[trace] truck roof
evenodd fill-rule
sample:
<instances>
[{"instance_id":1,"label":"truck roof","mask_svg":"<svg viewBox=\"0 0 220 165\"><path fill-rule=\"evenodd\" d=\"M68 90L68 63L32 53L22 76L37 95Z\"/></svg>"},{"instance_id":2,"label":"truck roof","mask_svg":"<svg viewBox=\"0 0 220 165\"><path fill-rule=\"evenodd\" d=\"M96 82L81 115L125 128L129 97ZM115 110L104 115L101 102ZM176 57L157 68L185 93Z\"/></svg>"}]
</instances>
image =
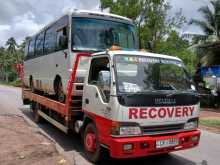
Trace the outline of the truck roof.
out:
<instances>
[{"instance_id":1,"label":"truck roof","mask_svg":"<svg viewBox=\"0 0 220 165\"><path fill-rule=\"evenodd\" d=\"M169 59L173 60L182 61L180 58L168 55L166 55L154 53L139 51L134 51L122 50L119 50L115 51L108 51L108 53L110 56L119 55L135 55L140 56L155 57ZM106 52L99 52L101 53L96 53L92 55L94 56L106 54Z\"/></svg>"}]
</instances>

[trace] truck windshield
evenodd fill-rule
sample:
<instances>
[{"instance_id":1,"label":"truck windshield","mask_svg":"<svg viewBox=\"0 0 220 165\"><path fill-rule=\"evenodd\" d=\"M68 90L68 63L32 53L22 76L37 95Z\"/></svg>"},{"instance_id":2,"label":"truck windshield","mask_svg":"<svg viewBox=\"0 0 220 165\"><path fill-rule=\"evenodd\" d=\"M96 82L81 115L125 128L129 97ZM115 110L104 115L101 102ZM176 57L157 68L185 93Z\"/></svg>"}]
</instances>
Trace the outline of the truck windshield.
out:
<instances>
[{"instance_id":1,"label":"truck windshield","mask_svg":"<svg viewBox=\"0 0 220 165\"><path fill-rule=\"evenodd\" d=\"M137 49L138 47L138 43L135 31L135 27L131 24L121 23L123 22L117 22L106 20L87 18L73 18L72 25L73 23L72 46L73 50L88 51L95 51L106 50L104 49L109 48L113 45L119 46L123 48L133 49Z\"/></svg>"},{"instance_id":2,"label":"truck windshield","mask_svg":"<svg viewBox=\"0 0 220 165\"><path fill-rule=\"evenodd\" d=\"M169 90L177 91L175 90L181 91L192 90L192 84L190 79L181 61L169 59L141 56L115 55L116 74L117 86L119 92L130 93L139 93L153 91L171 91Z\"/></svg>"}]
</instances>

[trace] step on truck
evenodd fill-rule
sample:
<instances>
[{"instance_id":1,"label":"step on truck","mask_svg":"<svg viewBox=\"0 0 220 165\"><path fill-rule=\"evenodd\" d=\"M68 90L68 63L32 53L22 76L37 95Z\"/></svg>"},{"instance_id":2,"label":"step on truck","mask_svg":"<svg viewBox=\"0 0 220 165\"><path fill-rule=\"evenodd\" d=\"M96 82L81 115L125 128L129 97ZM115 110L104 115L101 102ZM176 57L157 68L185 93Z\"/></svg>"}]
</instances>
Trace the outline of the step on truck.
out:
<instances>
[{"instance_id":1,"label":"step on truck","mask_svg":"<svg viewBox=\"0 0 220 165\"><path fill-rule=\"evenodd\" d=\"M123 17L107 14L75 11L68 16L65 16L46 27L39 33L31 38L26 46L26 58L21 76L23 80L22 96L24 104L29 104L33 112L34 119L37 123L43 119L48 121L64 132L66 133L73 132L78 133L82 139L86 157L92 162L96 162L102 159L104 154L108 153L113 158L123 159L130 158L135 158L162 154L192 148L199 144L200 134L198 127L199 105L199 98L193 82L182 61L176 57L157 54L141 51L137 51L137 40L132 22ZM100 48L106 50L97 52ZM118 46L108 47L115 44Z\"/></svg>"}]
</instances>

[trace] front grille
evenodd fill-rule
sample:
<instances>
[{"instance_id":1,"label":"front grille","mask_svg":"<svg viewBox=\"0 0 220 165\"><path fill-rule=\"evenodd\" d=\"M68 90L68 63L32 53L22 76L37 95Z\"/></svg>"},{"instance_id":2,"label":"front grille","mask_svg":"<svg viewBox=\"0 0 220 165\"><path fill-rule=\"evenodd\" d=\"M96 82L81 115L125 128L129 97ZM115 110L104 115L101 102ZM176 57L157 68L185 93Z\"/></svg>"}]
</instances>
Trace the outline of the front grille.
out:
<instances>
[{"instance_id":1,"label":"front grille","mask_svg":"<svg viewBox=\"0 0 220 165\"><path fill-rule=\"evenodd\" d=\"M183 130L184 126L184 124L173 124L171 125L167 125L151 126L146 126L142 127L142 130L143 134L153 135L154 134L164 134L173 132L177 132Z\"/></svg>"}]
</instances>

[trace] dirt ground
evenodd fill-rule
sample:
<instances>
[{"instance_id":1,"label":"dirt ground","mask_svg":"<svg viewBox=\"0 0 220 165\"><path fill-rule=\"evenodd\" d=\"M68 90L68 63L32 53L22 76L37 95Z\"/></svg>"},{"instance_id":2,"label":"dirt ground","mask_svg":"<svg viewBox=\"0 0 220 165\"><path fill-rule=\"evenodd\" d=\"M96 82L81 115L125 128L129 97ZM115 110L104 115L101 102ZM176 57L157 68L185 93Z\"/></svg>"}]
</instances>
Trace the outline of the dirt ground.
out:
<instances>
[{"instance_id":1,"label":"dirt ground","mask_svg":"<svg viewBox=\"0 0 220 165\"><path fill-rule=\"evenodd\" d=\"M200 118L215 118L220 119L220 109L216 110L210 109L202 109L200 112Z\"/></svg>"},{"instance_id":2,"label":"dirt ground","mask_svg":"<svg viewBox=\"0 0 220 165\"><path fill-rule=\"evenodd\" d=\"M54 144L48 139L43 135L38 132L26 123L22 117L16 116L4 116L0 116L0 165L69 165L70 163L61 155L57 151Z\"/></svg>"},{"instance_id":3,"label":"dirt ground","mask_svg":"<svg viewBox=\"0 0 220 165\"><path fill-rule=\"evenodd\" d=\"M220 109L216 110L210 109L202 109L200 112L200 119L211 119L209 120L213 119L216 120L220 120ZM208 131L220 134L220 128L212 127L205 126L200 124L199 126L201 129L208 130Z\"/></svg>"}]
</instances>

